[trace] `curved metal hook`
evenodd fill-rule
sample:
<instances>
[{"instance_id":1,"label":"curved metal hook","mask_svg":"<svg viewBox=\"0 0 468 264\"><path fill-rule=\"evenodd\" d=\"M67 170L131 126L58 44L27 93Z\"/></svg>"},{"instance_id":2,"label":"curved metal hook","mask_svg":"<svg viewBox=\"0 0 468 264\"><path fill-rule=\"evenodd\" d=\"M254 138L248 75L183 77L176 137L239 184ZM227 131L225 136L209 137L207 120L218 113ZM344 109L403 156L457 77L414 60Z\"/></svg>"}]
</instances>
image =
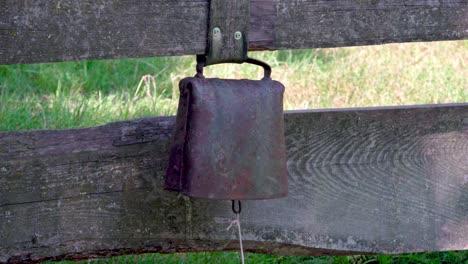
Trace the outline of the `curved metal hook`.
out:
<instances>
[{"instance_id":1,"label":"curved metal hook","mask_svg":"<svg viewBox=\"0 0 468 264\"><path fill-rule=\"evenodd\" d=\"M264 76L261 80L266 80L271 79L271 74L272 70L270 66L270 65L265 62L255 59L251 58L247 58L247 59L244 63L248 63L263 67L264 71ZM197 62L196 69L197 73L195 77L204 78L203 71L203 70L206 65L206 57L203 55L197 55Z\"/></svg>"},{"instance_id":2,"label":"curved metal hook","mask_svg":"<svg viewBox=\"0 0 468 264\"><path fill-rule=\"evenodd\" d=\"M236 214L240 214L242 209L241 205L241 201L240 200L236 201L238 202L238 210L236 210L235 205L235 200L232 200L232 211Z\"/></svg>"}]
</instances>

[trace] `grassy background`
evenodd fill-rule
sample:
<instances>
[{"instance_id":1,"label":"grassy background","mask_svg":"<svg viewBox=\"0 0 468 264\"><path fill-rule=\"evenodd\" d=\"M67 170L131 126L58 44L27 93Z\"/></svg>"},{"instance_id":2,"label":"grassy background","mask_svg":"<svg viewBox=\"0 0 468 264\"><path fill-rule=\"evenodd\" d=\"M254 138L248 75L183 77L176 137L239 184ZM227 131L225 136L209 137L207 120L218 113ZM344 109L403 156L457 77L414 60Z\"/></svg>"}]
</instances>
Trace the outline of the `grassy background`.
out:
<instances>
[{"instance_id":1,"label":"grassy background","mask_svg":"<svg viewBox=\"0 0 468 264\"><path fill-rule=\"evenodd\" d=\"M406 44L299 51L255 52L252 56L269 62L273 67L273 78L282 82L287 88L285 96L285 109L333 108L345 107L464 102L468 101L468 88L466 82L468 74L468 41L426 43ZM0 130L78 128L98 125L113 121L147 116L175 114L178 96L178 81L184 77L194 75L194 57L164 57L156 58L74 62L28 65L0 66ZM208 67L205 75L229 78L259 78L263 72L257 66L232 64Z\"/></svg>"},{"instance_id":2,"label":"grassy background","mask_svg":"<svg viewBox=\"0 0 468 264\"><path fill-rule=\"evenodd\" d=\"M329 108L458 102L468 102L468 41L450 42L395 44L379 46L297 51L258 52L250 55L266 61L273 66L273 77L286 85L285 109ZM184 77L194 75L194 57L164 57L159 58L73 62L46 64L0 66L0 130L49 129L79 128L99 125L114 121L149 116L175 114L178 97L178 82ZM468 263L468 251L388 256L384 255L363 257L322 257L316 258L288 257L248 254L248 263ZM239 263L237 253L200 253L167 255L152 254L114 258L90 263ZM206 77L241 78L259 78L263 72L258 67L247 65L220 65L206 68Z\"/></svg>"}]
</instances>

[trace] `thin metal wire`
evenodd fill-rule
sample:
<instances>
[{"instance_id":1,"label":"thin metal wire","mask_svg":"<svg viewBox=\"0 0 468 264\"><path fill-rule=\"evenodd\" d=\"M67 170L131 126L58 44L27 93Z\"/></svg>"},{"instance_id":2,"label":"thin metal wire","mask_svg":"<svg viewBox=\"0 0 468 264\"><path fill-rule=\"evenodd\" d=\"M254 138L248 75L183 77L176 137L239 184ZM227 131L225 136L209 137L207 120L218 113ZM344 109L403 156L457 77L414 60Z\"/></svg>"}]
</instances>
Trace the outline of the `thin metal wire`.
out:
<instances>
[{"instance_id":1,"label":"thin metal wire","mask_svg":"<svg viewBox=\"0 0 468 264\"><path fill-rule=\"evenodd\" d=\"M228 232L232 226L235 225L237 226L238 232L239 241L240 247L241 263L244 264L245 262L244 252L243 248L242 235L240 222L241 202L239 201L238 200L239 210L236 210L235 207L235 200L232 200L232 209L233 211L236 215L236 219L231 221L229 227L227 228Z\"/></svg>"}]
</instances>

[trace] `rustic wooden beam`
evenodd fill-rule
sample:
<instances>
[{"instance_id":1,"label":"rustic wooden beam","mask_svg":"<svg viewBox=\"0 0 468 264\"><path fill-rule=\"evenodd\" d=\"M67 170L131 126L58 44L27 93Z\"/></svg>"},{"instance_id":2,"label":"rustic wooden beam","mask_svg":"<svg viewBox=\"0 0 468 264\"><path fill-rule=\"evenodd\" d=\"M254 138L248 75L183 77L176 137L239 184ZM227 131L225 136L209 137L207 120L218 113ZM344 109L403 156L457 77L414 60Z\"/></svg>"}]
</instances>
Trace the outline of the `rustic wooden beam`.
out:
<instances>
[{"instance_id":1,"label":"rustic wooden beam","mask_svg":"<svg viewBox=\"0 0 468 264\"><path fill-rule=\"evenodd\" d=\"M468 249L468 104L291 112L285 114L290 192L288 199L244 202L242 217L245 247L248 251L292 255L307 255L364 253L392 253ZM226 222L233 217L229 202L192 199L162 189L168 154L169 141L174 122L174 117L154 117L110 124L86 129L0 132L0 262L19 262L49 259L71 259L147 252L204 251L232 250L237 248L236 232L226 232Z\"/></svg>"},{"instance_id":2,"label":"rustic wooden beam","mask_svg":"<svg viewBox=\"0 0 468 264\"><path fill-rule=\"evenodd\" d=\"M193 1L189 0L127 1L109 0L105 1L85 0L78 1L70 0L0 0L0 64L8 64L115 58L148 57L171 55L201 54L205 52L207 35L209 0ZM280 0L251 0L250 45L251 50L266 49L296 49L380 44L395 42L451 40L468 38L468 2L460 0L362 0L358 1L342 0L306 0L302 1Z\"/></svg>"}]
</instances>

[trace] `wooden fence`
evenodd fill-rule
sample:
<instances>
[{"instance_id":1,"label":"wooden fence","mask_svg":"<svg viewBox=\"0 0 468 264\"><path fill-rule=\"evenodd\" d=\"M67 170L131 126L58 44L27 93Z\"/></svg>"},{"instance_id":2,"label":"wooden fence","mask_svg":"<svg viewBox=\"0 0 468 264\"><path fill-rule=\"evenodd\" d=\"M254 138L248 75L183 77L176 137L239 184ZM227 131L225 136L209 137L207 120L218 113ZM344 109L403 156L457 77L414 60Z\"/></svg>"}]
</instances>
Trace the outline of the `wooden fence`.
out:
<instances>
[{"instance_id":1,"label":"wooden fence","mask_svg":"<svg viewBox=\"0 0 468 264\"><path fill-rule=\"evenodd\" d=\"M295 111L285 113L290 195L285 199L246 202L242 213L245 246L248 251L293 255L307 255L373 253L393 253L468 249L468 103L457 104L355 109ZM174 117L155 117L115 123L84 129L0 132L0 262L35 262L47 259L75 259L148 252L168 252L233 250L238 248L235 235L225 231L226 221L232 218L229 202L194 199L163 190L162 183L167 164L169 140L174 123ZM203 53L206 46L208 1L168 0L152 1L82 0L0 0L0 64L190 54ZM251 0L251 50L327 47L376 44L394 42L468 39L468 1L392 0L327 1Z\"/></svg>"},{"instance_id":2,"label":"wooden fence","mask_svg":"<svg viewBox=\"0 0 468 264\"><path fill-rule=\"evenodd\" d=\"M154 1L82 0L78 1L66 0L0 0L0 64L64 61L86 59L93 59L158 56L167 55L201 54L205 53L208 21L209 0L162 0ZM425 41L464 39L468 38L468 5L465 0L313 0L251 0L250 39L251 50L266 49L296 49L380 44L394 42Z\"/></svg>"}]
</instances>

